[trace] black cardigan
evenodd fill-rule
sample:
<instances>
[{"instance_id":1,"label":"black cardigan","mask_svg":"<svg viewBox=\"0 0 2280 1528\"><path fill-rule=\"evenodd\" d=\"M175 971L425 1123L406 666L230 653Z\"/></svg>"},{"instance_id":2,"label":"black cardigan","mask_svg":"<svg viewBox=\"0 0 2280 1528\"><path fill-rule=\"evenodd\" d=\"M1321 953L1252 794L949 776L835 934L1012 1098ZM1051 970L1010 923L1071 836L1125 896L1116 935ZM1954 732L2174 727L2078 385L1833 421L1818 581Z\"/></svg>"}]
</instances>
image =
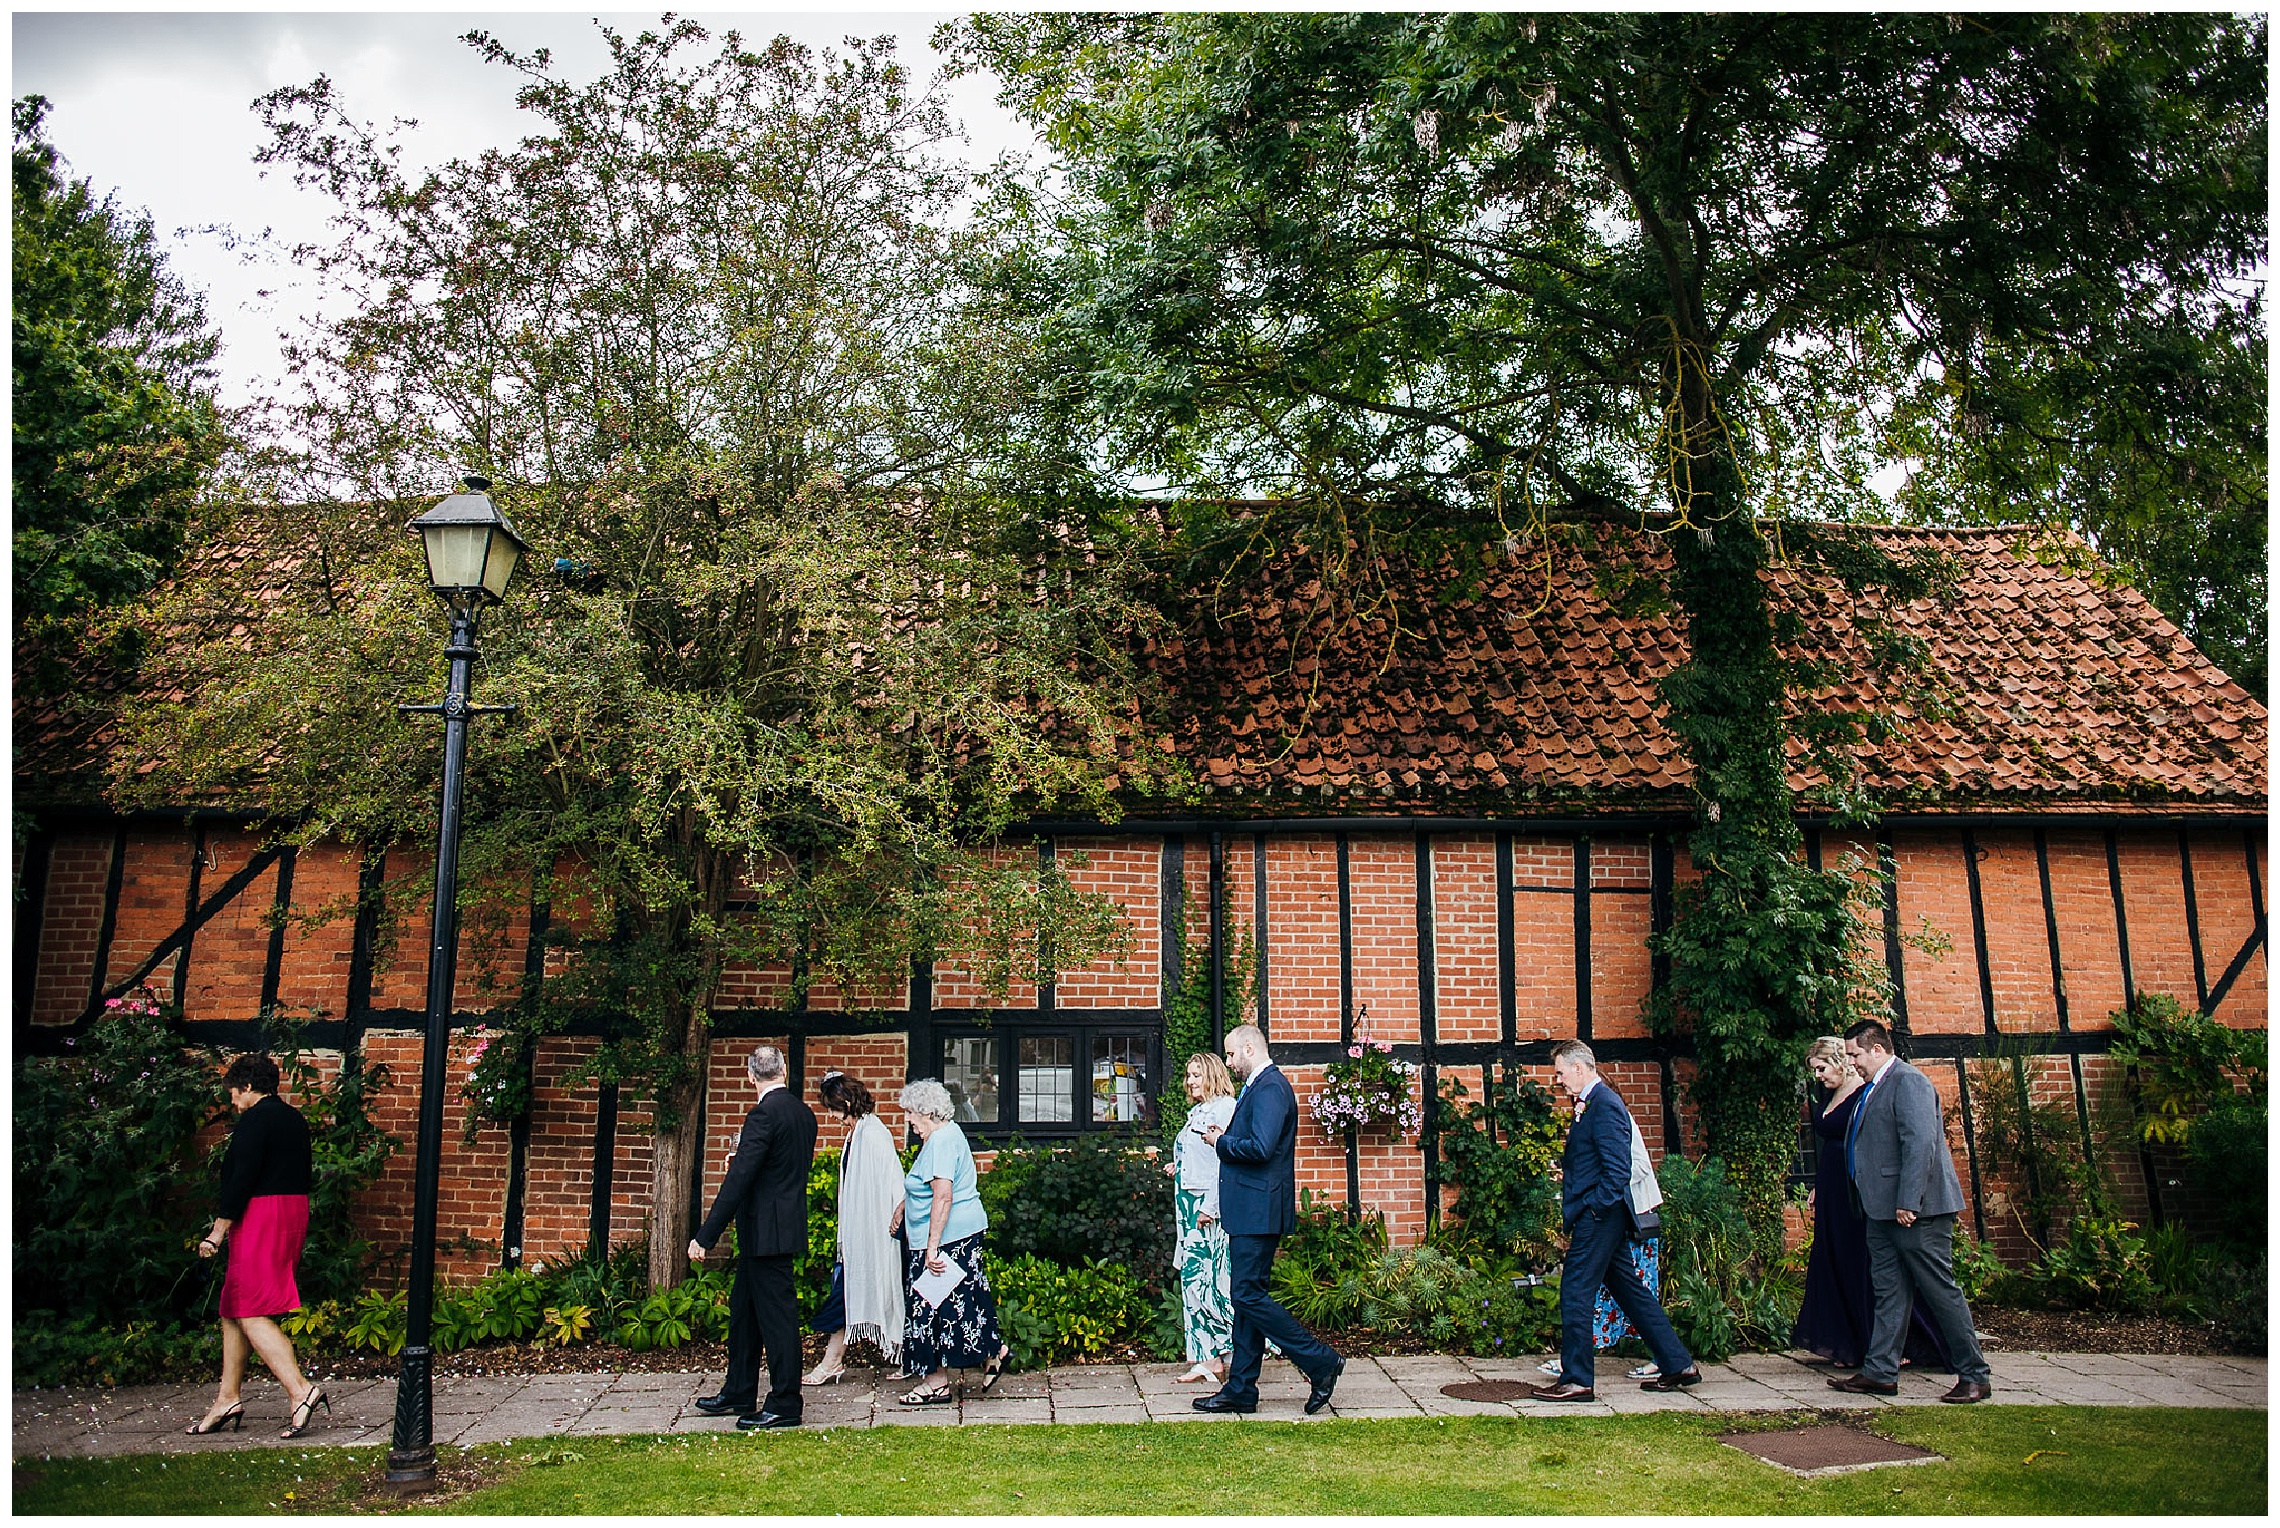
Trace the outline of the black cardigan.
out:
<instances>
[{"instance_id":1,"label":"black cardigan","mask_svg":"<svg viewBox=\"0 0 2280 1528\"><path fill-rule=\"evenodd\" d=\"M303 1115L276 1095L268 1095L241 1114L234 1126L222 1168L219 1215L233 1221L242 1218L251 1197L279 1195L308 1195L311 1184L311 1136Z\"/></svg>"}]
</instances>

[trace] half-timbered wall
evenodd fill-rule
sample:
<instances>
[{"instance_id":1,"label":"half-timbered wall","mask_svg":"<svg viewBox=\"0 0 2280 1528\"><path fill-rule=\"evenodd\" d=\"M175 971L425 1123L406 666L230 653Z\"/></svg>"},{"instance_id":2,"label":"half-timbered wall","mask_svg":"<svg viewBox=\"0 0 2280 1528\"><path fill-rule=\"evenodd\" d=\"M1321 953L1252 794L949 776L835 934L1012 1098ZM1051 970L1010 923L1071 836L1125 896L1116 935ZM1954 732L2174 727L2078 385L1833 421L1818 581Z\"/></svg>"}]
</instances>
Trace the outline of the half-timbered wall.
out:
<instances>
[{"instance_id":1,"label":"half-timbered wall","mask_svg":"<svg viewBox=\"0 0 2280 1528\"><path fill-rule=\"evenodd\" d=\"M1122 904L1131 938L1124 963L1099 962L991 1011L971 972L949 959L887 993L839 994L820 986L788 1009L789 971L732 970L724 981L708 1078L702 1195L714 1191L751 1092L741 1058L762 1037L783 1042L805 1097L834 1068L864 1079L897 1129L896 1088L954 1058L992 1057L1005 1092L1043 1098L1110 1052L1145 1070L1150 1090L1183 1059L1161 1054L1162 1001L1178 979L1173 920L1190 917L1189 960L1211 960L1212 889L1221 892L1223 949L1249 928L1261 952L1261 1017L1302 1100L1363 1027L1424 1067L1429 1087L1453 1077L1477 1097L1493 1068L1519 1067L1547 1083L1550 1044L1572 1034L1591 1041L1657 1154L1700 1148L1684 1095L1692 1060L1645 1031L1639 1005L1663 974L1644 944L1691 870L1668 836L1620 826L1546 828L1521 822L1444 831L1388 826L1049 836L1002 851L1084 859L1076 879ZM2088 1106L2122 1081L2107 1058L2108 1014L2136 990L2164 990L2242 1027L2263 1025L2267 1001L2264 823L2190 827L2136 822L1893 826L1876 839L1809 833L1810 856L1896 869L1881 931L1904 1049L1939 1085L1976 1220L2012 1252L2025 1251L2007 1185L1977 1151L1963 1105L1979 1056L2012 1052L2039 1100ZM396 850L382 863L336 847L271 851L238 824L178 821L65 823L35 837L18 853L17 1043L43 1049L100 1015L105 997L144 983L181 1002L188 1021L226 1047L260 1044L259 1014L271 1007L320 1013L311 1040L389 1068L377 1118L408 1143L416 1116L424 977L416 935L390 955L368 913L305 929L280 913L351 904L356 889L418 869L424 854ZM462 1273L640 1236L651 1190L646 1114L637 1098L577 1078L596 1040L568 1035L540 1046L531 1118L462 1140L463 1101L447 1104L439 1232L447 1265ZM1301 1131L1299 1182L1323 1197L1381 1208L1397 1241L1414 1241L1440 1211L1425 1191L1436 1140L1365 1139L1352 1151L1307 1123ZM474 1030L498 993L540 975L526 964L540 909L510 920L503 946L465 940L456 1028ZM407 1149L367 1196L366 1230L385 1251L408 1240L412 1173ZM2156 1163L2125 1152L2117 1174L2143 1220L2182 1212ZM1030 1139L1091 1127L1080 1087L1068 1123L1022 1123ZM417 906L397 909L403 928L425 927ZM969 1127L984 1147L1006 1132Z\"/></svg>"}]
</instances>

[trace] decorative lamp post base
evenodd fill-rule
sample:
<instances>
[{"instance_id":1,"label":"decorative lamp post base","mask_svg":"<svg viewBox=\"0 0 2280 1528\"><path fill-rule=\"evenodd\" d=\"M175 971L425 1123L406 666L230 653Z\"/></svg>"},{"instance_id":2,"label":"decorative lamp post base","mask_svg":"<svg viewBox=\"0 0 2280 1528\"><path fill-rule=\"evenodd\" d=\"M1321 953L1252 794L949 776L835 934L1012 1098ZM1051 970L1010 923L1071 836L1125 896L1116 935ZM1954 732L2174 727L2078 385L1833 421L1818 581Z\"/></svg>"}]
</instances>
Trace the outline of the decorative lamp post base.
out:
<instances>
[{"instance_id":1,"label":"decorative lamp post base","mask_svg":"<svg viewBox=\"0 0 2280 1528\"><path fill-rule=\"evenodd\" d=\"M384 1477L385 1487L404 1495L431 1489L435 1483L435 1451L432 1443L431 1392L432 1351L428 1347L407 1345L401 1352L394 1431L397 1445L389 1450Z\"/></svg>"}]
</instances>

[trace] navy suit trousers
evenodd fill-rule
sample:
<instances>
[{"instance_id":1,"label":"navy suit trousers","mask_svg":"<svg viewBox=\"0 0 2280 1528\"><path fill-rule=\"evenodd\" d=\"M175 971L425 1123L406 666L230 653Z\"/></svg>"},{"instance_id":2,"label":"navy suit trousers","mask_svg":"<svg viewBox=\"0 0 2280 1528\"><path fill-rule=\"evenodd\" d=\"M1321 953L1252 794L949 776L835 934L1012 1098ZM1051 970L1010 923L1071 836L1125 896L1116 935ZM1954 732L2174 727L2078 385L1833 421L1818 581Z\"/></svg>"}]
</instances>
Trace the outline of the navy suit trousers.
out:
<instances>
[{"instance_id":1,"label":"navy suit trousers","mask_svg":"<svg viewBox=\"0 0 2280 1528\"><path fill-rule=\"evenodd\" d=\"M1230 1298L1233 1307L1232 1352L1227 1376L1219 1393L1238 1402L1256 1403L1265 1343L1271 1340L1312 1382L1337 1362L1337 1354L1300 1324L1269 1292L1269 1276L1280 1236L1269 1234L1229 1234Z\"/></svg>"},{"instance_id":2,"label":"navy suit trousers","mask_svg":"<svg viewBox=\"0 0 2280 1528\"><path fill-rule=\"evenodd\" d=\"M1664 1375L1679 1374L1694 1366L1654 1293L1645 1287L1623 1250L1632 1230L1626 1211L1621 1205L1584 1208L1568 1228L1570 1240L1562 1271L1560 1297L1562 1324L1562 1382L1593 1387L1596 1355L1592 1337L1593 1315L1598 1290L1604 1285L1647 1344Z\"/></svg>"}]
</instances>

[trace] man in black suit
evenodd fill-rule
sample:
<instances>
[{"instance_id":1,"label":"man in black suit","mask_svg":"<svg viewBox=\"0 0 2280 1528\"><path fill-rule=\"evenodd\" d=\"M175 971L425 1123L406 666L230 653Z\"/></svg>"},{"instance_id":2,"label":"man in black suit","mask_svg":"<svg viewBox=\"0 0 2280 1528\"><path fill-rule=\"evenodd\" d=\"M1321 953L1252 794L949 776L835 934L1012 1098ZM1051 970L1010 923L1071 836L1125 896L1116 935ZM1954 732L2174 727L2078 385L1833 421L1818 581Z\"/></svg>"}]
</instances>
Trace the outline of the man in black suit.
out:
<instances>
[{"instance_id":1,"label":"man in black suit","mask_svg":"<svg viewBox=\"0 0 2280 1528\"><path fill-rule=\"evenodd\" d=\"M1562 1161L1562 1210L1569 1243L1561 1277L1562 1371L1557 1385L1535 1387L1535 1399L1558 1402L1595 1401L1592 1321L1597 1292L1604 1285L1652 1351L1661 1374L1641 1384L1644 1391L1673 1390L1699 1385L1702 1376L1671 1325L1655 1293L1642 1282L1623 1249L1635 1232L1627 1195L1631 1173L1632 1120L1624 1103L1598 1074L1594 1053L1579 1039L1556 1044L1552 1053L1555 1077L1577 1104Z\"/></svg>"},{"instance_id":2,"label":"man in black suit","mask_svg":"<svg viewBox=\"0 0 2280 1528\"><path fill-rule=\"evenodd\" d=\"M800 1334L795 1286L795 1257L807 1245L807 1183L818 1133L815 1114L786 1086L786 1062L780 1049L762 1044L748 1058L748 1071L759 1088L759 1099L747 1114L733 1157L713 1207L688 1246L689 1259L699 1262L718 1240L733 1214L738 1233L738 1255L732 1292L728 1368L721 1391L696 1401L696 1409L708 1415L739 1414L739 1430L797 1427L802 1415ZM759 1357L764 1349L770 1382L765 1404L756 1404Z\"/></svg>"},{"instance_id":3,"label":"man in black suit","mask_svg":"<svg viewBox=\"0 0 2280 1528\"><path fill-rule=\"evenodd\" d=\"M1269 1275L1278 1243L1296 1224L1295 1153L1297 1110L1291 1085L1270 1060L1265 1035L1254 1025L1243 1025L1227 1033L1224 1050L1228 1067L1243 1086L1226 1130L1207 1129L1204 1134L1222 1162L1219 1190L1221 1220L1229 1239L1232 1355L1222 1389L1192 1401L1197 1411L1252 1413L1258 1409L1257 1381L1269 1339L1307 1375L1312 1388L1304 1410L1312 1415L1328 1405L1345 1361L1291 1316L1269 1293Z\"/></svg>"}]
</instances>

